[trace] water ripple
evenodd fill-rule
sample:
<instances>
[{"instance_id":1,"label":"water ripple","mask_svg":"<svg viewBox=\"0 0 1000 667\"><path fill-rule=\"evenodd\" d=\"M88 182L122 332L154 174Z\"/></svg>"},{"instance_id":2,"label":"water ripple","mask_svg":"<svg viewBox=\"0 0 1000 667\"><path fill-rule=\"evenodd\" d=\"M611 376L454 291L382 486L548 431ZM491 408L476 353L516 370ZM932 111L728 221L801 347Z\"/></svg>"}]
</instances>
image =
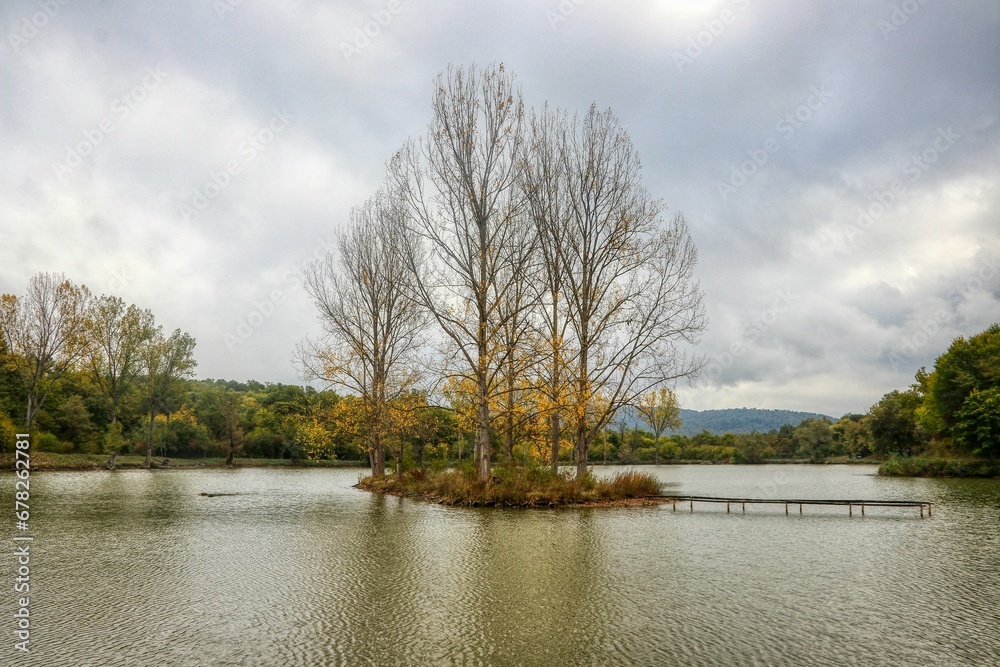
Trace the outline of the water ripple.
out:
<instances>
[{"instance_id":1,"label":"water ripple","mask_svg":"<svg viewBox=\"0 0 1000 667\"><path fill-rule=\"evenodd\" d=\"M32 480L36 537L32 547L32 654L13 663L9 645L0 647L0 663L43 667L205 665L312 667L318 665L1000 665L999 605L1000 535L994 506L1000 504L1000 484L994 480L886 480L863 473L866 467L694 466L656 469L678 493L761 496L911 498L935 501L933 520L893 509L850 519L837 509L812 508L802 516L761 508L730 514L713 507L673 513L669 507L534 511L449 508L355 491L356 471L212 471L42 474ZM0 505L10 500L11 478L0 476ZM0 614L11 619L13 599L0 598ZM204 497L200 492L240 495Z\"/></svg>"}]
</instances>

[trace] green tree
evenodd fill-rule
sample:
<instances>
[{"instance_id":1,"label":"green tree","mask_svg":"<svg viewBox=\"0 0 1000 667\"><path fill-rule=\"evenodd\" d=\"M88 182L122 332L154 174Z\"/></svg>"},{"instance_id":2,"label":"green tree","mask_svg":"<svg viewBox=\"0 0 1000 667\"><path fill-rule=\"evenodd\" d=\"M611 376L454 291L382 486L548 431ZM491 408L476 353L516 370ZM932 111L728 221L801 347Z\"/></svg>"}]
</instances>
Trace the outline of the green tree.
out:
<instances>
[{"instance_id":1,"label":"green tree","mask_svg":"<svg viewBox=\"0 0 1000 667\"><path fill-rule=\"evenodd\" d=\"M140 354L144 376L141 390L148 414L148 422L146 442L146 466L150 468L153 448L153 428L156 415L167 412L170 406L170 399L178 390L179 381L192 375L197 363L194 359L193 352L196 342L192 336L177 329L168 337L164 337L162 327L156 327L151 336L142 347ZM111 456L108 466L113 468L117 449L108 452Z\"/></svg>"},{"instance_id":2,"label":"green tree","mask_svg":"<svg viewBox=\"0 0 1000 667\"><path fill-rule=\"evenodd\" d=\"M870 409L865 421L872 438L872 447L875 454L884 455L894 454L905 456L911 456L924 448L928 439L917 422L916 412L922 402L921 397L913 390L902 392L895 390L888 393Z\"/></svg>"},{"instance_id":3,"label":"green tree","mask_svg":"<svg viewBox=\"0 0 1000 667\"><path fill-rule=\"evenodd\" d=\"M862 458L872 453L870 435L862 422L864 415L856 414L848 414L831 426L837 447L841 449L851 458Z\"/></svg>"},{"instance_id":4,"label":"green tree","mask_svg":"<svg viewBox=\"0 0 1000 667\"><path fill-rule=\"evenodd\" d=\"M806 418L794 429L793 438L797 454L815 461L821 459L830 454L830 447L833 441L833 434L828 420L817 418Z\"/></svg>"},{"instance_id":5,"label":"green tree","mask_svg":"<svg viewBox=\"0 0 1000 667\"><path fill-rule=\"evenodd\" d=\"M959 419L958 414L962 409L968 396L977 390L982 391L1000 386L1000 323L993 325L983 332L968 339L961 337L954 340L948 350L936 360L933 380L930 384L929 398L936 413L943 423L945 434L949 435Z\"/></svg>"},{"instance_id":6,"label":"green tree","mask_svg":"<svg viewBox=\"0 0 1000 667\"><path fill-rule=\"evenodd\" d=\"M226 387L213 387L201 393L195 408L198 421L206 425L213 436L227 452L226 465L232 465L235 454L240 451L244 443L244 423L243 394Z\"/></svg>"},{"instance_id":7,"label":"green tree","mask_svg":"<svg viewBox=\"0 0 1000 667\"><path fill-rule=\"evenodd\" d=\"M977 456L995 457L1000 455L1000 386L983 390L974 390L966 398L961 409L955 414L954 436L956 444Z\"/></svg>"},{"instance_id":8,"label":"green tree","mask_svg":"<svg viewBox=\"0 0 1000 667\"><path fill-rule=\"evenodd\" d=\"M82 396L78 394L72 394L60 407L59 421L64 439L79 446L85 443L94 432L95 428L91 420L91 416Z\"/></svg>"},{"instance_id":9,"label":"green tree","mask_svg":"<svg viewBox=\"0 0 1000 667\"><path fill-rule=\"evenodd\" d=\"M141 310L134 305L127 305L120 297L104 295L95 300L89 310L84 330L87 348L84 354L84 362L108 407L111 424L117 423L120 404L125 395L134 385L141 369L143 347L150 341L154 333L152 313L148 310Z\"/></svg>"}]
</instances>

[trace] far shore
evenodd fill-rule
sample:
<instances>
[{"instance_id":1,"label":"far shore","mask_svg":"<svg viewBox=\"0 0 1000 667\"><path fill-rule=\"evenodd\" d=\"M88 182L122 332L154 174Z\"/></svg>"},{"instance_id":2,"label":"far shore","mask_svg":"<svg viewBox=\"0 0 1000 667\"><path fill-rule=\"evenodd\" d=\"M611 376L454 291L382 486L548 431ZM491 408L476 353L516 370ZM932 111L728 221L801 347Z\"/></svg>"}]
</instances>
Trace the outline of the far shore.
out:
<instances>
[{"instance_id":1,"label":"far shore","mask_svg":"<svg viewBox=\"0 0 1000 667\"><path fill-rule=\"evenodd\" d=\"M686 465L879 465L879 474L883 476L914 477L955 477L1000 478L1000 462L963 459L929 458L896 459L831 457L820 461L805 459L770 459L755 463L732 463L727 461L684 460L670 459L660 460L659 466ZM283 467L281 468L349 468L368 470L368 462L357 460L334 460L235 458L232 465L226 466L224 457L186 458L174 458L152 457L152 468L160 470L185 470ZM30 452L31 472L48 471L107 471L108 454L65 454L45 452ZM117 456L115 470L146 469L145 456L132 454ZM656 466L653 462L612 462L592 461L591 466L626 467ZM14 453L0 453L0 469L14 470ZM456 460L444 464L435 461L434 468L451 467L459 464ZM567 466L573 465L568 461L561 464Z\"/></svg>"}]
</instances>

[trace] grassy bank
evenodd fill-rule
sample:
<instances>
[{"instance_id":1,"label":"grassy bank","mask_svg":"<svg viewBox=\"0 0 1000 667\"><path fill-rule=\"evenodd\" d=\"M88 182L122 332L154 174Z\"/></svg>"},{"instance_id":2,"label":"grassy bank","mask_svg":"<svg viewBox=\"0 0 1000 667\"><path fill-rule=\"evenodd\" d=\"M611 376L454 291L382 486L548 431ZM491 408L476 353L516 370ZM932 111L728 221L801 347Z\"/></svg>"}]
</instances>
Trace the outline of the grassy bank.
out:
<instances>
[{"instance_id":1,"label":"grassy bank","mask_svg":"<svg viewBox=\"0 0 1000 667\"><path fill-rule=\"evenodd\" d=\"M82 470L105 469L109 459L108 455L98 454L64 454L32 451L30 455L31 470ZM367 463L358 461L336 461L322 460L235 458L232 467L356 467ZM189 459L175 458L166 460L161 457L153 457L152 462L154 467L168 469L218 468L225 467L225 458L209 458ZM115 466L120 469L145 468L145 456L131 455L118 455ZM0 469L14 469L14 453L0 453Z\"/></svg>"},{"instance_id":2,"label":"grassy bank","mask_svg":"<svg viewBox=\"0 0 1000 667\"><path fill-rule=\"evenodd\" d=\"M356 487L369 491L411 497L449 505L509 507L543 507L585 505L610 505L633 504L661 494L661 484L653 475L644 472L628 471L615 474L612 478L599 480L589 474L582 479L570 478L561 474L553 474L548 468L497 468L490 484L479 482L471 471L463 469L434 472L416 470L405 473L400 480L393 476L363 478Z\"/></svg>"},{"instance_id":3,"label":"grassy bank","mask_svg":"<svg viewBox=\"0 0 1000 667\"><path fill-rule=\"evenodd\" d=\"M893 458L886 461L879 467L878 474L883 476L906 477L967 477L990 478L1000 477L1000 461L968 459L954 459L913 457L911 458Z\"/></svg>"}]
</instances>

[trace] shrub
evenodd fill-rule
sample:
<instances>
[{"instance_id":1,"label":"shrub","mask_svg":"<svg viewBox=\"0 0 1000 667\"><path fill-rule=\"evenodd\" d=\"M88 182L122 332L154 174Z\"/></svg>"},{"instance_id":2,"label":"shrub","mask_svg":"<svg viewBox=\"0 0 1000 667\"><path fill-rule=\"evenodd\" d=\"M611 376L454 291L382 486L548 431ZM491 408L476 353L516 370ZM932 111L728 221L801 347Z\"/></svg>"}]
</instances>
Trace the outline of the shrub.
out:
<instances>
[{"instance_id":1,"label":"shrub","mask_svg":"<svg viewBox=\"0 0 1000 667\"><path fill-rule=\"evenodd\" d=\"M54 453L63 453L63 445L55 434L46 432L37 435L35 445L38 451Z\"/></svg>"},{"instance_id":2,"label":"shrub","mask_svg":"<svg viewBox=\"0 0 1000 667\"><path fill-rule=\"evenodd\" d=\"M894 457L884 462L879 468L878 474L882 476L915 477L996 477L1000 476L1000 461L986 461L966 459L944 459L913 457Z\"/></svg>"},{"instance_id":3,"label":"shrub","mask_svg":"<svg viewBox=\"0 0 1000 667\"><path fill-rule=\"evenodd\" d=\"M661 483L650 473L631 471L619 473L609 480L597 480L589 473L580 478L571 477L567 474L553 472L547 467L538 466L525 468L499 467L494 470L494 479L488 484L478 481L471 468L440 471L410 471L398 479L393 476L363 478L358 487L370 491L423 498L453 505L530 507L616 501L660 495Z\"/></svg>"}]
</instances>

